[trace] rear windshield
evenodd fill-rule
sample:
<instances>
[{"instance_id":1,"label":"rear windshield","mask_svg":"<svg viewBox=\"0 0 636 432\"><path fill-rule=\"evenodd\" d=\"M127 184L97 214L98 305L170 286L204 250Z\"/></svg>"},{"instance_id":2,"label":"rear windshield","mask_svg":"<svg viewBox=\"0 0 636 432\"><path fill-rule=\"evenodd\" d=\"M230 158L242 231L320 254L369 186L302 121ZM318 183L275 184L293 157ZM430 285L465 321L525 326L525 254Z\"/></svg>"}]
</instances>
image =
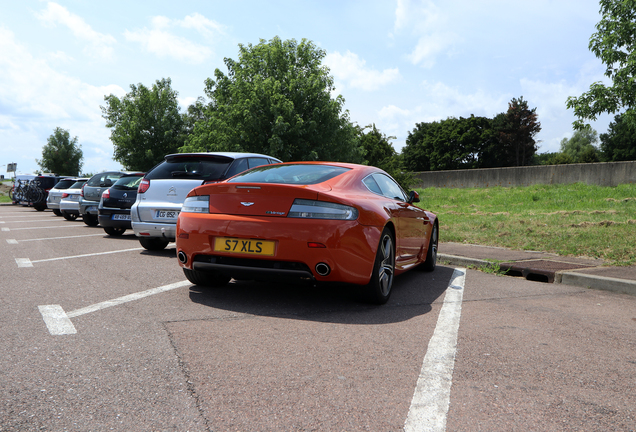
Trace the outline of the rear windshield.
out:
<instances>
[{"instance_id":1,"label":"rear windshield","mask_svg":"<svg viewBox=\"0 0 636 432\"><path fill-rule=\"evenodd\" d=\"M272 165L255 168L232 178L227 182L267 183L293 184L300 185L308 185L320 183L331 179L349 170L349 168L327 165L291 164L287 165Z\"/></svg>"},{"instance_id":2,"label":"rear windshield","mask_svg":"<svg viewBox=\"0 0 636 432\"><path fill-rule=\"evenodd\" d=\"M163 162L146 174L146 178L150 180L157 179L189 179L212 180L217 180L221 178L233 160L232 158L222 157L216 157L212 158L206 157L176 157Z\"/></svg>"},{"instance_id":3,"label":"rear windshield","mask_svg":"<svg viewBox=\"0 0 636 432\"><path fill-rule=\"evenodd\" d=\"M57 189L65 189L69 188L72 184L74 184L76 180L72 179L62 179L64 180L60 180L54 187Z\"/></svg>"},{"instance_id":4,"label":"rear windshield","mask_svg":"<svg viewBox=\"0 0 636 432\"><path fill-rule=\"evenodd\" d=\"M97 174L89 179L86 186L97 187L109 187L113 185L124 173L120 172L106 172Z\"/></svg>"},{"instance_id":5,"label":"rear windshield","mask_svg":"<svg viewBox=\"0 0 636 432\"><path fill-rule=\"evenodd\" d=\"M35 186L46 189L52 188L56 183L57 179L53 177L36 177L33 182Z\"/></svg>"},{"instance_id":6,"label":"rear windshield","mask_svg":"<svg viewBox=\"0 0 636 432\"><path fill-rule=\"evenodd\" d=\"M136 175L134 176L125 176L120 178L113 186L114 189L125 190L136 190L138 187L144 175Z\"/></svg>"},{"instance_id":7,"label":"rear windshield","mask_svg":"<svg viewBox=\"0 0 636 432\"><path fill-rule=\"evenodd\" d=\"M70 186L69 189L79 189L88 181L84 179L85 180L81 180L77 181Z\"/></svg>"}]
</instances>

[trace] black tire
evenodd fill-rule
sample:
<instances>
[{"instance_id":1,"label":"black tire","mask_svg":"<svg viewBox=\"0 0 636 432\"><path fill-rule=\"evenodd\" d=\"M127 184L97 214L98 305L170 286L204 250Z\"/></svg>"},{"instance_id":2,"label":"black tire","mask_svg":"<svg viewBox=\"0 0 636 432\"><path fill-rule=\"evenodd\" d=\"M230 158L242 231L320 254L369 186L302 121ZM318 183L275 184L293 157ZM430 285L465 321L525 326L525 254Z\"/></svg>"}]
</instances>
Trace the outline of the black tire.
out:
<instances>
[{"instance_id":1,"label":"black tire","mask_svg":"<svg viewBox=\"0 0 636 432\"><path fill-rule=\"evenodd\" d=\"M52 210L55 215L58 216L62 216L62 212L58 209L54 209Z\"/></svg>"},{"instance_id":2,"label":"black tire","mask_svg":"<svg viewBox=\"0 0 636 432\"><path fill-rule=\"evenodd\" d=\"M425 262L421 266L424 271L434 271L436 267L437 258L439 230L436 222L433 228L426 258Z\"/></svg>"},{"instance_id":3,"label":"black tire","mask_svg":"<svg viewBox=\"0 0 636 432\"><path fill-rule=\"evenodd\" d=\"M103 227L104 231L110 236L119 236L123 235L126 230L126 228L114 227Z\"/></svg>"},{"instance_id":4,"label":"black tire","mask_svg":"<svg viewBox=\"0 0 636 432\"><path fill-rule=\"evenodd\" d=\"M228 276L217 273L209 272L204 272L183 268L184 273L187 279L192 283L196 285L204 286L209 287L221 287L227 285L231 278Z\"/></svg>"},{"instance_id":5,"label":"black tire","mask_svg":"<svg viewBox=\"0 0 636 432\"><path fill-rule=\"evenodd\" d=\"M372 275L370 281L365 287L364 297L367 302L378 304L383 304L387 302L391 294L395 270L395 241L392 231L388 228L383 229L377 251Z\"/></svg>"},{"instance_id":6,"label":"black tire","mask_svg":"<svg viewBox=\"0 0 636 432\"><path fill-rule=\"evenodd\" d=\"M73 221L77 219L78 215L73 213L67 213L69 212L62 211L62 215L66 220Z\"/></svg>"},{"instance_id":7,"label":"black tire","mask_svg":"<svg viewBox=\"0 0 636 432\"><path fill-rule=\"evenodd\" d=\"M44 206L40 204L34 204L34 206L33 206L36 211L44 211L46 208L45 204Z\"/></svg>"},{"instance_id":8,"label":"black tire","mask_svg":"<svg viewBox=\"0 0 636 432\"><path fill-rule=\"evenodd\" d=\"M99 222L97 216L89 214L84 214L82 216L84 223L88 226L93 227L97 226Z\"/></svg>"},{"instance_id":9,"label":"black tire","mask_svg":"<svg viewBox=\"0 0 636 432\"><path fill-rule=\"evenodd\" d=\"M142 247L148 250L153 251L157 251L165 249L169 242L168 240L161 238L157 237L153 237L149 238L139 237L139 241Z\"/></svg>"}]
</instances>

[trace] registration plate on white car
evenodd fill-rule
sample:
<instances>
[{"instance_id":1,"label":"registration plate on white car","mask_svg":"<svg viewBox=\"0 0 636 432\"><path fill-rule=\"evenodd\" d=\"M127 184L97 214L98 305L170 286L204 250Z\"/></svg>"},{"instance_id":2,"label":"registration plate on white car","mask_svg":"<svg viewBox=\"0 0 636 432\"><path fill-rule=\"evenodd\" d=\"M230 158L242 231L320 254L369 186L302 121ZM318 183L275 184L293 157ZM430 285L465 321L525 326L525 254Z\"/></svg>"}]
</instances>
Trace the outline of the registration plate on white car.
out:
<instances>
[{"instance_id":1,"label":"registration plate on white car","mask_svg":"<svg viewBox=\"0 0 636 432\"><path fill-rule=\"evenodd\" d=\"M167 219L174 220L178 219L179 211L157 210L155 214L155 218L160 219Z\"/></svg>"}]
</instances>

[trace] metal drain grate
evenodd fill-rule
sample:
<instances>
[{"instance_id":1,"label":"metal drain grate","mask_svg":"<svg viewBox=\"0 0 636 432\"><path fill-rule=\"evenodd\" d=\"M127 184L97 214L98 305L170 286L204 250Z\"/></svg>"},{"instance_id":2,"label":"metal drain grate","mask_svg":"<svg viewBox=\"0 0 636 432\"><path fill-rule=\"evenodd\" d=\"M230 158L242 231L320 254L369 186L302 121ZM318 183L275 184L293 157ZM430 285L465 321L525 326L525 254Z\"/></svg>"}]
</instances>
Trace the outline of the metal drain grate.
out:
<instances>
[{"instance_id":1,"label":"metal drain grate","mask_svg":"<svg viewBox=\"0 0 636 432\"><path fill-rule=\"evenodd\" d=\"M502 263L499 265L501 270L506 272L507 275L514 276L521 276L528 280L544 282L549 283L553 283L555 278L555 273L559 271L580 269L593 267L595 266L547 260L531 260L527 261L522 261Z\"/></svg>"}]
</instances>

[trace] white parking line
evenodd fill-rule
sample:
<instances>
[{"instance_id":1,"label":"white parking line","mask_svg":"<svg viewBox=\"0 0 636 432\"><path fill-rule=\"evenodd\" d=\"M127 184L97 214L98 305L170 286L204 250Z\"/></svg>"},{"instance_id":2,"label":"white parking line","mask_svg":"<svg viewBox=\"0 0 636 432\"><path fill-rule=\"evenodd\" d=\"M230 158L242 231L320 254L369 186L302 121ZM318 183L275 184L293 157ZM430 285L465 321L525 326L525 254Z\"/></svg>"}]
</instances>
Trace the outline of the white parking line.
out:
<instances>
[{"instance_id":1,"label":"white parking line","mask_svg":"<svg viewBox=\"0 0 636 432\"><path fill-rule=\"evenodd\" d=\"M38 307L48 329L51 335L57 335L76 334L77 332L70 319L76 317L93 312L132 301L178 288L191 285L190 281L182 281L174 283L136 293L131 294L110 300L98 303L66 313L60 305L42 305Z\"/></svg>"},{"instance_id":2,"label":"white parking line","mask_svg":"<svg viewBox=\"0 0 636 432\"><path fill-rule=\"evenodd\" d=\"M15 228L1 228L2 231L14 231L22 230L43 229L60 228L81 227L85 227L85 225L75 225L69 224L71 225L57 226L36 227Z\"/></svg>"},{"instance_id":3,"label":"white parking line","mask_svg":"<svg viewBox=\"0 0 636 432\"><path fill-rule=\"evenodd\" d=\"M45 262L62 260L80 258L110 254L142 250L145 248L141 247L139 248L135 248L120 250L103 252L71 256L51 258L47 259L35 260L31 260L27 258L14 258L19 267L33 267L32 263L38 263Z\"/></svg>"},{"instance_id":4,"label":"white parking line","mask_svg":"<svg viewBox=\"0 0 636 432\"><path fill-rule=\"evenodd\" d=\"M404 432L444 432L446 428L446 422L450 401L450 392L457 345L457 339L465 281L466 268L457 268L454 272L448 287L433 335L428 346L404 428Z\"/></svg>"},{"instance_id":5,"label":"white parking line","mask_svg":"<svg viewBox=\"0 0 636 432\"><path fill-rule=\"evenodd\" d=\"M33 267L32 262L27 258L15 258L16 264L17 264L19 268L29 267Z\"/></svg>"},{"instance_id":6,"label":"white parking line","mask_svg":"<svg viewBox=\"0 0 636 432\"><path fill-rule=\"evenodd\" d=\"M99 233L101 234L94 234L80 235L72 236L50 237L45 238L27 239L19 240L11 239L6 239L7 243L12 244L16 244L25 242L36 241L50 240L65 239L76 238L96 236L102 236L106 235L103 233Z\"/></svg>"},{"instance_id":7,"label":"white parking line","mask_svg":"<svg viewBox=\"0 0 636 432\"><path fill-rule=\"evenodd\" d=\"M25 220L7 221L0 221L0 224L11 223L23 223L42 222L49 222L53 220L54 219L44 219L46 220L41 219L39 220Z\"/></svg>"},{"instance_id":8,"label":"white parking line","mask_svg":"<svg viewBox=\"0 0 636 432\"><path fill-rule=\"evenodd\" d=\"M77 333L76 329L60 305L43 305L38 307L40 312L51 335L60 335L73 334Z\"/></svg>"},{"instance_id":9,"label":"white parking line","mask_svg":"<svg viewBox=\"0 0 636 432\"><path fill-rule=\"evenodd\" d=\"M125 303L143 298L152 295L168 291L174 289L190 285L192 285L192 283L188 281L182 281L171 284L124 296L115 299L102 302L96 304L72 311L67 314L69 318L75 317Z\"/></svg>"},{"instance_id":10,"label":"white parking line","mask_svg":"<svg viewBox=\"0 0 636 432\"><path fill-rule=\"evenodd\" d=\"M26 214L18 212L13 212L5 214L14 214L17 216L0 216L0 219L17 218L21 218L19 219L25 218L29 218L29 217L33 218L38 217L42 217L42 215L40 214Z\"/></svg>"}]
</instances>

